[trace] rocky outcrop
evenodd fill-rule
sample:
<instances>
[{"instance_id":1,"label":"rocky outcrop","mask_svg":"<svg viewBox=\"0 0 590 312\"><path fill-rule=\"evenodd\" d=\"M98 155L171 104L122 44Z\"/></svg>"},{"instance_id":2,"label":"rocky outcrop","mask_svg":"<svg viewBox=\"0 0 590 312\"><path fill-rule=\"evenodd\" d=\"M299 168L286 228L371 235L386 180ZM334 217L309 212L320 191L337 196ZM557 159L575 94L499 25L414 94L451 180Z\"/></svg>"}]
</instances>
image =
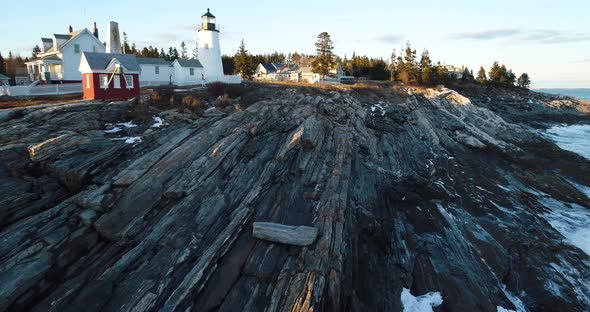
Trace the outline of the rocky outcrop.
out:
<instances>
[{"instance_id":1,"label":"rocky outcrop","mask_svg":"<svg viewBox=\"0 0 590 312\"><path fill-rule=\"evenodd\" d=\"M315 228L306 226L292 226L266 222L253 222L253 228L252 235L256 238L289 245L304 246L312 245L316 239L319 231Z\"/></svg>"},{"instance_id":2,"label":"rocky outcrop","mask_svg":"<svg viewBox=\"0 0 590 312\"><path fill-rule=\"evenodd\" d=\"M326 90L317 88L254 85L241 98L249 100L239 107L217 108L201 117L187 113L180 118L169 112L156 112L170 124L160 129L134 115L135 104L125 102L37 106L1 113L0 140L0 211L0 311L401 311L402 289L416 297L433 292L441 293L441 311L496 311L498 307L515 310L521 305L530 310L583 311L590 305L590 256L574 246L543 217L554 209L590 209L589 200L581 186L590 186L590 166L586 159L558 148L509 115L492 110L475 91L429 91L408 93L406 89L377 86ZM533 93L538 103L546 98ZM307 237L303 243L295 233Z\"/></svg>"}]
</instances>

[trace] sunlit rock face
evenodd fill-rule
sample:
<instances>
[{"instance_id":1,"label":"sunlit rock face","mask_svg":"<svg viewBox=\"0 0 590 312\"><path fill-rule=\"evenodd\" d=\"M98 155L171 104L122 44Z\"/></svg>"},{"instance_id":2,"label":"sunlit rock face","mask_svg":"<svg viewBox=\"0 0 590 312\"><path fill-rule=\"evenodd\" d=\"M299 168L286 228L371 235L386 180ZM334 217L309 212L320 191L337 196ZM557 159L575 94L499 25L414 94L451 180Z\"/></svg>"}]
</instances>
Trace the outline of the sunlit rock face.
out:
<instances>
[{"instance_id":1,"label":"sunlit rock face","mask_svg":"<svg viewBox=\"0 0 590 312\"><path fill-rule=\"evenodd\" d=\"M0 289L0 311L401 311L419 307L451 311L532 310L585 311L590 304L590 263L583 221L589 214L590 161L562 148L536 129L552 122L579 122L585 119L585 104L571 100L558 106L552 96L500 89L414 90L386 85L368 85L330 89L254 84L245 86L242 94L219 107L208 107L223 100L202 96L203 114L127 102L74 104L13 109L0 115ZM281 239L258 239L253 236L253 222L269 222L284 230ZM300 246L291 243L285 226L305 226L315 235Z\"/></svg>"}]
</instances>

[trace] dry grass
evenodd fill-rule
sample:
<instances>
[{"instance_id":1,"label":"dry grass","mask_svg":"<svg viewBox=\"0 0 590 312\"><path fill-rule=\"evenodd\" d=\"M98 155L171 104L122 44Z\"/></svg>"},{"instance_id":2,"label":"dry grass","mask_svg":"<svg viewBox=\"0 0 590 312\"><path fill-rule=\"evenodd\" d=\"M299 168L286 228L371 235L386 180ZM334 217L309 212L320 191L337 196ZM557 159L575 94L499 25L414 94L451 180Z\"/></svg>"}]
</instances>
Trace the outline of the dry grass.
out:
<instances>
[{"instance_id":1,"label":"dry grass","mask_svg":"<svg viewBox=\"0 0 590 312\"><path fill-rule=\"evenodd\" d=\"M71 94L69 95L60 95L42 96L20 97L12 97L6 96L0 97L0 109L5 109L38 105L45 104L58 104L76 102L82 100L82 94Z\"/></svg>"}]
</instances>

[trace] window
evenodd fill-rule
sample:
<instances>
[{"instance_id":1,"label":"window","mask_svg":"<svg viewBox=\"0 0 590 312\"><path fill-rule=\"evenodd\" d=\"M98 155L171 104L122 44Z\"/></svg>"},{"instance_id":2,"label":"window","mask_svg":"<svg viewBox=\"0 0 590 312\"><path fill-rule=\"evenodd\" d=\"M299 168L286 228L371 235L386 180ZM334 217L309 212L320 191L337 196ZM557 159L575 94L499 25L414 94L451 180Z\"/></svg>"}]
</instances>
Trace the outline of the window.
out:
<instances>
[{"instance_id":1,"label":"window","mask_svg":"<svg viewBox=\"0 0 590 312\"><path fill-rule=\"evenodd\" d=\"M106 89L108 89L108 83L109 85L108 76L109 75L103 74L99 76L100 83L100 87Z\"/></svg>"},{"instance_id":2,"label":"window","mask_svg":"<svg viewBox=\"0 0 590 312\"><path fill-rule=\"evenodd\" d=\"M90 89L90 74L87 74L86 77L86 88L89 89Z\"/></svg>"},{"instance_id":3,"label":"window","mask_svg":"<svg viewBox=\"0 0 590 312\"><path fill-rule=\"evenodd\" d=\"M118 89L121 88L120 75L114 75L113 78L114 88Z\"/></svg>"},{"instance_id":4,"label":"window","mask_svg":"<svg viewBox=\"0 0 590 312\"><path fill-rule=\"evenodd\" d=\"M155 74L158 75L159 75L159 66L155 66Z\"/></svg>"},{"instance_id":5,"label":"window","mask_svg":"<svg viewBox=\"0 0 590 312\"><path fill-rule=\"evenodd\" d=\"M74 52L77 54L81 53L80 52L80 46L79 44L75 44L74 47Z\"/></svg>"},{"instance_id":6,"label":"window","mask_svg":"<svg viewBox=\"0 0 590 312\"><path fill-rule=\"evenodd\" d=\"M129 89L134 88L134 84L133 77L132 75L125 75L126 88L127 87Z\"/></svg>"},{"instance_id":7,"label":"window","mask_svg":"<svg viewBox=\"0 0 590 312\"><path fill-rule=\"evenodd\" d=\"M190 68L189 71L190 69L190 75L193 76L194 76L194 68Z\"/></svg>"}]
</instances>

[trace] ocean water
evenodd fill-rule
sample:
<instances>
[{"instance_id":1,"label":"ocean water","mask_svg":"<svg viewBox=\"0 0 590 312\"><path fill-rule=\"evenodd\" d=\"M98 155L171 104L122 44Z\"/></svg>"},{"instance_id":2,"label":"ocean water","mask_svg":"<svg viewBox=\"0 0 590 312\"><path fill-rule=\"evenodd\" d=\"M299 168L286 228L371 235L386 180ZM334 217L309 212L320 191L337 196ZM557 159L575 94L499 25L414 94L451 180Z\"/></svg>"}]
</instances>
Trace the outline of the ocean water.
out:
<instances>
[{"instance_id":1,"label":"ocean water","mask_svg":"<svg viewBox=\"0 0 590 312\"><path fill-rule=\"evenodd\" d=\"M554 126L546 130L544 134L546 137L556 143L561 148L576 153L590 160L590 125L571 125L569 126Z\"/></svg>"},{"instance_id":2,"label":"ocean water","mask_svg":"<svg viewBox=\"0 0 590 312\"><path fill-rule=\"evenodd\" d=\"M535 89L534 91L542 92L552 94L556 94L569 96L588 101L590 101L590 88L569 88L571 89L563 88L543 88L541 89Z\"/></svg>"}]
</instances>

